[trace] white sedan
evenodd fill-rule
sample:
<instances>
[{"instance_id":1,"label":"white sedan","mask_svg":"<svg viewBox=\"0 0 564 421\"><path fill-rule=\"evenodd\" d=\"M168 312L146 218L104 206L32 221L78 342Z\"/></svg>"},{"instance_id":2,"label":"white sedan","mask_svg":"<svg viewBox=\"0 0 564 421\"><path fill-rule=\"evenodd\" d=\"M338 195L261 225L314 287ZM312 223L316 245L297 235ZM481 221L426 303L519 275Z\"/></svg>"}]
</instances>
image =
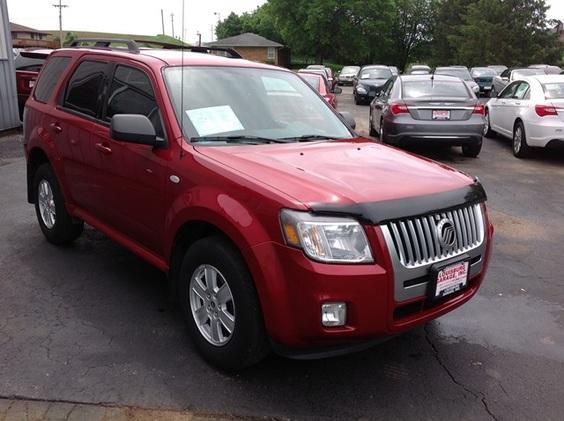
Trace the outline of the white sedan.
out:
<instances>
[{"instance_id":1,"label":"white sedan","mask_svg":"<svg viewBox=\"0 0 564 421\"><path fill-rule=\"evenodd\" d=\"M564 145L564 75L539 75L528 77L512 82L503 89L497 97L491 99L486 105L484 135L489 136L497 133L513 140L513 152L516 157L523 158L529 154L531 147L543 147L552 146L559 143Z\"/></svg>"}]
</instances>

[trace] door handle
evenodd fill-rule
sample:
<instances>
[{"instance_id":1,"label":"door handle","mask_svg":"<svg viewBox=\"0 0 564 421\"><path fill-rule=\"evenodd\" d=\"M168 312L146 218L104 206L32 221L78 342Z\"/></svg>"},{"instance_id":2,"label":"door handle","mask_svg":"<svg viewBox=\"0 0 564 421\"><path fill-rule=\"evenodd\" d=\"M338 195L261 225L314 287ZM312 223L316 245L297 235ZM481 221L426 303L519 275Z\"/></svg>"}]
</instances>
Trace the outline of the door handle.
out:
<instances>
[{"instance_id":1,"label":"door handle","mask_svg":"<svg viewBox=\"0 0 564 421\"><path fill-rule=\"evenodd\" d=\"M97 149L104 154L108 155L112 153L112 149L106 144L102 143L99 143L95 144L96 149Z\"/></svg>"},{"instance_id":2,"label":"door handle","mask_svg":"<svg viewBox=\"0 0 564 421\"><path fill-rule=\"evenodd\" d=\"M521 105L521 102L515 102L515 105Z\"/></svg>"},{"instance_id":3,"label":"door handle","mask_svg":"<svg viewBox=\"0 0 564 421\"><path fill-rule=\"evenodd\" d=\"M61 133L63 131L62 127L61 127L59 122L54 122L49 125L53 132L59 134L57 133Z\"/></svg>"}]
</instances>

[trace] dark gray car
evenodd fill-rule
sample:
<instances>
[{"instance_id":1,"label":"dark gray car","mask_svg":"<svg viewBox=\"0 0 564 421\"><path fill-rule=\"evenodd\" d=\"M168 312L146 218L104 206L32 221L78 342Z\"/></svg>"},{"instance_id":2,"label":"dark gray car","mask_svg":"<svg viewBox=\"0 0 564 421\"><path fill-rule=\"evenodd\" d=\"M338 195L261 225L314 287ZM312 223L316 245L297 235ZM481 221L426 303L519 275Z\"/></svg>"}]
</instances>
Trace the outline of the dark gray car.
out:
<instances>
[{"instance_id":1,"label":"dark gray car","mask_svg":"<svg viewBox=\"0 0 564 421\"><path fill-rule=\"evenodd\" d=\"M484 107L465 82L456 77L439 75L407 75L390 79L384 86L382 90L371 103L369 125L371 136L378 136L382 142L399 145L411 143L437 143L450 146L461 146L464 156L477 157L482 147L482 133L484 125Z\"/></svg>"}]
</instances>

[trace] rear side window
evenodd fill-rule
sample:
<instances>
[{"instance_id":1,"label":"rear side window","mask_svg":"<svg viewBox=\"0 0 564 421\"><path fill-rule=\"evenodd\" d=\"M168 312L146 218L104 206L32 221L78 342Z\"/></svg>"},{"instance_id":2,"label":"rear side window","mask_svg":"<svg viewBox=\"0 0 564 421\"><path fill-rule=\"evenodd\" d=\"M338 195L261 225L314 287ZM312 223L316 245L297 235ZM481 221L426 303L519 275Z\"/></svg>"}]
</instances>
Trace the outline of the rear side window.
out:
<instances>
[{"instance_id":1,"label":"rear side window","mask_svg":"<svg viewBox=\"0 0 564 421\"><path fill-rule=\"evenodd\" d=\"M564 99L564 82L552 82L550 83L546 83L542 84L542 85L546 99Z\"/></svg>"},{"instance_id":2,"label":"rear side window","mask_svg":"<svg viewBox=\"0 0 564 421\"><path fill-rule=\"evenodd\" d=\"M41 102L46 102L50 99L62 73L64 72L70 61L70 57L54 57L47 61L36 86L34 95L35 99Z\"/></svg>"},{"instance_id":3,"label":"rear side window","mask_svg":"<svg viewBox=\"0 0 564 421\"><path fill-rule=\"evenodd\" d=\"M94 117L98 115L100 95L102 86L104 82L107 63L95 61L83 61L77 68L71 77L67 87L64 106L69 109Z\"/></svg>"},{"instance_id":4,"label":"rear side window","mask_svg":"<svg viewBox=\"0 0 564 421\"><path fill-rule=\"evenodd\" d=\"M131 67L118 65L115 70L110 89L106 109L105 120L110 121L112 116L119 114L142 114L149 118L155 128L157 136L164 137L159 111L152 86L148 77L143 71Z\"/></svg>"}]
</instances>

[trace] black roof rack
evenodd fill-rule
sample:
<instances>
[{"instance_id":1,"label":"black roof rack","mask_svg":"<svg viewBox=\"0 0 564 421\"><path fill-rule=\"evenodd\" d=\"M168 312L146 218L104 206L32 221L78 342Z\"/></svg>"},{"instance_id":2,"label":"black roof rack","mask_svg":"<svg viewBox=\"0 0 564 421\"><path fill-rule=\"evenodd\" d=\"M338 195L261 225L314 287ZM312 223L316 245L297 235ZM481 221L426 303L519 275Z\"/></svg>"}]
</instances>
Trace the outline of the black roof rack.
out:
<instances>
[{"instance_id":1,"label":"black roof rack","mask_svg":"<svg viewBox=\"0 0 564 421\"><path fill-rule=\"evenodd\" d=\"M229 58L243 58L236 50L229 48L214 47L200 46L192 46L182 45L158 41L148 40L119 39L85 38L79 38L72 41L68 46L72 48L96 48L112 50L121 50L125 49L114 45L124 44L127 48L127 52L139 54L144 45L149 47L147 48L156 47L166 49L184 50L194 52L210 54L217 52L227 53Z\"/></svg>"}]
</instances>

